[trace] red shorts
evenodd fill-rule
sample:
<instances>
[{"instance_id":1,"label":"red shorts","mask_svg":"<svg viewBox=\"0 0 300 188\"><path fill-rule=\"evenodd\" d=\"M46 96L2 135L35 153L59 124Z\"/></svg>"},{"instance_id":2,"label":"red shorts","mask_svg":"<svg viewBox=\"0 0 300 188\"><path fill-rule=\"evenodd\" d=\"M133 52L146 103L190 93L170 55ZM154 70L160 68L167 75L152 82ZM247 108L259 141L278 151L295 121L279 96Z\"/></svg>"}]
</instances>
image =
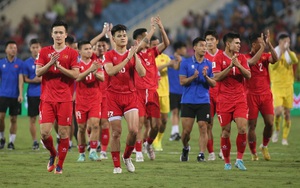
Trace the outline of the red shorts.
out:
<instances>
[{"instance_id":1,"label":"red shorts","mask_svg":"<svg viewBox=\"0 0 300 188\"><path fill-rule=\"evenodd\" d=\"M248 107L246 101L241 101L239 102L228 103L218 102L217 105L217 110L219 122L221 126L224 126L228 124L233 120L236 118L243 118L248 119Z\"/></svg>"},{"instance_id":2,"label":"red shorts","mask_svg":"<svg viewBox=\"0 0 300 188\"><path fill-rule=\"evenodd\" d=\"M47 123L53 123L56 119L58 124L58 125L65 126L70 126L71 124L72 119L73 103L72 101L66 102L55 102L43 101L41 100L39 108L39 122L40 124Z\"/></svg>"},{"instance_id":3,"label":"red shorts","mask_svg":"<svg viewBox=\"0 0 300 188\"><path fill-rule=\"evenodd\" d=\"M211 95L210 98L210 114L212 118L213 118L217 111L216 112L217 104L217 96L215 96Z\"/></svg>"},{"instance_id":4,"label":"red shorts","mask_svg":"<svg viewBox=\"0 0 300 188\"><path fill-rule=\"evenodd\" d=\"M109 119L112 119L112 117L116 117L116 118L121 120L121 118L124 114L125 113L131 110L138 110L138 107L137 96L136 92L133 92L129 94L116 93L108 91L106 97L107 97L108 115Z\"/></svg>"},{"instance_id":5,"label":"red shorts","mask_svg":"<svg viewBox=\"0 0 300 188\"><path fill-rule=\"evenodd\" d=\"M159 100L159 96L156 90L151 90L145 89L147 90L139 90L137 91L138 95L138 99L139 115L141 117L145 116L149 117L160 118L160 109Z\"/></svg>"},{"instance_id":6,"label":"red shorts","mask_svg":"<svg viewBox=\"0 0 300 188\"><path fill-rule=\"evenodd\" d=\"M269 94L261 95L254 95L248 94L247 97L247 101L249 109L249 118L250 120L255 119L257 119L259 111L262 115L266 115L271 114L269 115L274 115L273 98L272 93Z\"/></svg>"},{"instance_id":7,"label":"red shorts","mask_svg":"<svg viewBox=\"0 0 300 188\"><path fill-rule=\"evenodd\" d=\"M78 124L85 124L89 118L99 118L100 120L101 114L101 104L95 103L94 105L93 103L88 105L78 104L77 103L75 109L76 109L75 113Z\"/></svg>"},{"instance_id":8,"label":"red shorts","mask_svg":"<svg viewBox=\"0 0 300 188\"><path fill-rule=\"evenodd\" d=\"M108 119L108 112L107 99L106 95L104 96L102 96L101 111L101 119Z\"/></svg>"}]
</instances>

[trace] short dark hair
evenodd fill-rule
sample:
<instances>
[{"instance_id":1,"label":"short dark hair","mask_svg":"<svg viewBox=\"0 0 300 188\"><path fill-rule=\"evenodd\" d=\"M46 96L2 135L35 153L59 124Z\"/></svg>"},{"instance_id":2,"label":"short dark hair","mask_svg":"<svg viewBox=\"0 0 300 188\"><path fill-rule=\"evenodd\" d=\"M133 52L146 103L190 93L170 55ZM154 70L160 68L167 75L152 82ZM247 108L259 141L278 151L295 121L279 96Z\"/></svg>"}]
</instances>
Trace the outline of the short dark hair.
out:
<instances>
[{"instance_id":1,"label":"short dark hair","mask_svg":"<svg viewBox=\"0 0 300 188\"><path fill-rule=\"evenodd\" d=\"M73 44L75 42L75 38L72 36L68 35L65 39L65 42L71 44Z\"/></svg>"},{"instance_id":2,"label":"short dark hair","mask_svg":"<svg viewBox=\"0 0 300 188\"><path fill-rule=\"evenodd\" d=\"M231 41L236 38L239 38L240 40L240 35L237 33L230 32L226 34L225 34L223 38L223 42L225 46L226 44L227 41Z\"/></svg>"},{"instance_id":3,"label":"short dark hair","mask_svg":"<svg viewBox=\"0 0 300 188\"><path fill-rule=\"evenodd\" d=\"M104 42L108 44L110 43L110 42L109 38L106 38L105 36L101 38L100 39L98 42Z\"/></svg>"},{"instance_id":4,"label":"short dark hair","mask_svg":"<svg viewBox=\"0 0 300 188\"><path fill-rule=\"evenodd\" d=\"M40 44L40 41L36 38L34 38L30 40L29 45L30 46L34 44Z\"/></svg>"},{"instance_id":5,"label":"short dark hair","mask_svg":"<svg viewBox=\"0 0 300 188\"><path fill-rule=\"evenodd\" d=\"M91 44L90 41L86 40L82 40L84 41L79 41L78 44L78 49L81 50L82 46L87 44Z\"/></svg>"},{"instance_id":6,"label":"short dark hair","mask_svg":"<svg viewBox=\"0 0 300 188\"><path fill-rule=\"evenodd\" d=\"M114 26L113 27L111 31L111 33L114 37L114 34L118 31L127 31L127 27L126 26L121 24L118 24Z\"/></svg>"},{"instance_id":7,"label":"short dark hair","mask_svg":"<svg viewBox=\"0 0 300 188\"><path fill-rule=\"evenodd\" d=\"M175 50L179 49L183 47L186 47L186 44L185 43L181 41L178 41L174 43L173 46L174 51L177 51Z\"/></svg>"},{"instance_id":8,"label":"short dark hair","mask_svg":"<svg viewBox=\"0 0 300 188\"><path fill-rule=\"evenodd\" d=\"M151 41L159 40L158 39L158 37L157 37L153 35L150 40Z\"/></svg>"},{"instance_id":9,"label":"short dark hair","mask_svg":"<svg viewBox=\"0 0 300 188\"><path fill-rule=\"evenodd\" d=\"M61 26L63 26L65 28L66 32L68 31L68 27L67 23L63 22L65 21L60 20L56 20L52 25L51 27L51 31L54 27Z\"/></svg>"},{"instance_id":10,"label":"short dark hair","mask_svg":"<svg viewBox=\"0 0 300 188\"><path fill-rule=\"evenodd\" d=\"M205 38L209 35L212 35L217 41L219 37L218 38L218 33L214 30L207 30L204 35L204 39Z\"/></svg>"},{"instance_id":11,"label":"short dark hair","mask_svg":"<svg viewBox=\"0 0 300 188\"><path fill-rule=\"evenodd\" d=\"M278 36L278 40L284 39L285 38L289 38L289 35L285 33L283 33Z\"/></svg>"},{"instance_id":12,"label":"short dark hair","mask_svg":"<svg viewBox=\"0 0 300 188\"><path fill-rule=\"evenodd\" d=\"M205 43L205 39L201 37L197 37L192 41L192 45L195 46L201 41L204 41Z\"/></svg>"},{"instance_id":13,"label":"short dark hair","mask_svg":"<svg viewBox=\"0 0 300 188\"><path fill-rule=\"evenodd\" d=\"M253 43L257 41L257 40L261 35L257 33L251 33L248 37L249 45L251 45Z\"/></svg>"},{"instance_id":14,"label":"short dark hair","mask_svg":"<svg viewBox=\"0 0 300 188\"><path fill-rule=\"evenodd\" d=\"M6 49L8 45L11 44L16 44L17 45L16 41L12 40L10 40L5 43L5 47Z\"/></svg>"},{"instance_id":15,"label":"short dark hair","mask_svg":"<svg viewBox=\"0 0 300 188\"><path fill-rule=\"evenodd\" d=\"M147 29L145 28L140 28L135 30L134 29L133 36L134 41L135 40L141 35L146 32L147 32Z\"/></svg>"}]
</instances>

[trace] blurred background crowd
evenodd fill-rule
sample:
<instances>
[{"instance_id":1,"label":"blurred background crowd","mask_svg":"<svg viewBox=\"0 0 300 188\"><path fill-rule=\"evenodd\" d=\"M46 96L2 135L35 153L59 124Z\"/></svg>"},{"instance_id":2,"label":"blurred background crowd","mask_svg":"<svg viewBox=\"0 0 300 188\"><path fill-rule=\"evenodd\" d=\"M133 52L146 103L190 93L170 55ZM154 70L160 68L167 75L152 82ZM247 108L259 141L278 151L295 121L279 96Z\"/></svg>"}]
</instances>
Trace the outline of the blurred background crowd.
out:
<instances>
[{"instance_id":1,"label":"blurred background crowd","mask_svg":"<svg viewBox=\"0 0 300 188\"><path fill-rule=\"evenodd\" d=\"M218 10L212 13L209 9L199 10L199 11L190 9L184 10L186 16L175 18L162 18L165 24L169 19L178 19L177 25L171 28L166 28L171 42L178 41L182 41L186 43L188 47L188 54L194 54L190 43L195 37L203 35L206 30L212 28L217 30L221 39L223 35L229 31L234 31L241 34L242 44L241 53L249 52L249 46L247 42L248 33L257 32L262 32L269 28L272 35L272 40L275 47L276 43L276 38L279 33L286 32L291 36L291 49L300 55L300 27L299 16L300 0L231 0ZM23 59L29 56L28 47L29 41L33 38L39 38L43 45L51 44L50 27L53 21L57 19L64 19L69 25L69 34L73 35L77 40L86 39L91 39L102 31L103 22L107 21L115 24L122 23L131 19L142 11L147 12L155 3L159 3L159 0L48 0L44 13L36 13L31 17L24 15L19 23L13 28L11 18L4 14L0 14L0 57L4 57L4 44L7 39L11 39L16 41L18 45L19 56ZM0 0L0 7L2 11L17 0L15 0ZM177 0L160 0L165 3L158 8L166 7ZM166 53L172 54L172 45L167 49ZM224 49L221 41L219 48ZM154 10L148 14L155 13L156 10ZM180 2L185 3L190 0L185 1ZM149 16L144 13L144 17ZM34 12L35 8L30 10ZM155 7L151 9L159 9ZM128 27L135 27L133 25Z\"/></svg>"}]
</instances>

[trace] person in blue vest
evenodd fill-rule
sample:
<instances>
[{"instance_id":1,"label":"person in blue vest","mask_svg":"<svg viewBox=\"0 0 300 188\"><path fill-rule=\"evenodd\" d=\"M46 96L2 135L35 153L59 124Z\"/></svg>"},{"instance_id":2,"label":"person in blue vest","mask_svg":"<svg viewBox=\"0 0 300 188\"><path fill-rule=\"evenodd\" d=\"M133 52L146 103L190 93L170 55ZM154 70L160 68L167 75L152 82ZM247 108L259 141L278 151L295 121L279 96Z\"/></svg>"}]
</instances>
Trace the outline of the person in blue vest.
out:
<instances>
[{"instance_id":1,"label":"person in blue vest","mask_svg":"<svg viewBox=\"0 0 300 188\"><path fill-rule=\"evenodd\" d=\"M204 153L206 149L208 137L207 132L207 127L211 120L210 113L210 101L209 88L215 86L217 81L213 80L212 67L212 63L204 57L207 50L206 42L204 38L197 37L192 42L195 55L187 59L181 63L179 73L180 84L183 86L183 91L181 101L181 113L182 129L182 133L181 137L183 145L182 153L179 161L188 161L188 154L190 149L189 142L190 138L190 134L192 130L195 119L195 117L199 128L200 137L199 135L199 149L200 151L197 157L197 161L200 162L205 161Z\"/></svg>"},{"instance_id":2,"label":"person in blue vest","mask_svg":"<svg viewBox=\"0 0 300 188\"><path fill-rule=\"evenodd\" d=\"M24 61L23 68L24 81L28 84L27 93L28 109L28 113L30 125L30 131L32 138L33 142L32 149L34 150L38 150L39 148L39 143L37 142L36 133L36 118L39 114L40 95L41 91L41 83L42 77L37 77L35 71L36 71L36 67L34 63L38 55L41 48L40 42L36 39L32 39L30 42L29 47L30 47L31 57L30 57Z\"/></svg>"},{"instance_id":3,"label":"person in blue vest","mask_svg":"<svg viewBox=\"0 0 300 188\"><path fill-rule=\"evenodd\" d=\"M182 87L179 82L179 71L180 61L179 63L175 63L173 67L168 67L169 88L170 105L171 115L171 122L172 126L171 133L169 140L172 141L179 141L181 137L180 138L179 129L179 118L180 120L179 112L181 107L180 100L181 102L182 91ZM187 49L186 44L180 41L176 42L175 42L173 46L175 54L181 56L181 61L184 61L184 57L187 53ZM176 59L175 56L170 56L171 60L172 60Z\"/></svg>"},{"instance_id":4,"label":"person in blue vest","mask_svg":"<svg viewBox=\"0 0 300 188\"><path fill-rule=\"evenodd\" d=\"M6 57L0 60L0 149L4 149L6 141L4 136L5 130L5 118L7 109L9 109L10 121L11 122L10 126L9 143L7 146L9 150L15 149L14 144L16 138L17 124L17 115L21 114L21 104L23 100L23 95L22 97L23 89L23 82L22 67L23 61L17 58L17 45L15 41L7 41L5 45L5 49Z\"/></svg>"}]
</instances>

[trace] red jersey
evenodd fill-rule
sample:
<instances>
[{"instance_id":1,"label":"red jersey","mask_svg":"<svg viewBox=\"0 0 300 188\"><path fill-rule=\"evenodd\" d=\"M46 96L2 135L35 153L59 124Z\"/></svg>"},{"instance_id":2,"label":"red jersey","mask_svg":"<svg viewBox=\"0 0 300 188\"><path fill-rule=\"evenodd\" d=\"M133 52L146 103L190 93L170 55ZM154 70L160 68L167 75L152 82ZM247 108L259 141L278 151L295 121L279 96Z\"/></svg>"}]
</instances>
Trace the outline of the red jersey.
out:
<instances>
[{"instance_id":1,"label":"red jersey","mask_svg":"<svg viewBox=\"0 0 300 188\"><path fill-rule=\"evenodd\" d=\"M260 95L267 94L271 93L270 84L270 78L268 69L269 65L269 59L271 56L271 54L267 53L263 53L258 61L255 65L251 66L250 65L251 73L251 78L248 80L246 80L246 84L247 90L249 94ZM251 59L253 56L251 53L247 54L244 56L248 59Z\"/></svg>"},{"instance_id":2,"label":"red jersey","mask_svg":"<svg viewBox=\"0 0 300 188\"><path fill-rule=\"evenodd\" d=\"M89 73L85 78L84 80L77 82L76 87L76 103L81 104L86 104L88 105L94 103L98 104L101 102L102 98L102 97L101 93L99 89L100 85L100 81L98 80L97 79L93 73ZM92 55L92 59L87 63L80 61L80 73L84 72L88 69L89 69L95 59ZM101 71L100 69L97 71Z\"/></svg>"},{"instance_id":3,"label":"red jersey","mask_svg":"<svg viewBox=\"0 0 300 188\"><path fill-rule=\"evenodd\" d=\"M244 85L244 78L240 71L237 67L233 67L228 74L223 80L219 82L218 101L223 102L228 102L232 101L237 102L235 101L242 100L242 101L246 100L245 96ZM217 54L214 59L213 68L213 73L218 73L222 71L228 67L231 63L231 58L226 55L224 51L223 53ZM237 59L240 63L245 69L250 70L249 66L248 65L247 60L243 54L239 54Z\"/></svg>"},{"instance_id":4,"label":"red jersey","mask_svg":"<svg viewBox=\"0 0 300 188\"><path fill-rule=\"evenodd\" d=\"M104 73L104 81L100 83L100 90L102 94L102 96L105 96L106 94L106 90L108 86L108 81L109 77L107 73L106 72L105 70L104 72L104 61L102 59L98 58L98 61L99 59L101 66L102 64L102 69Z\"/></svg>"},{"instance_id":5,"label":"red jersey","mask_svg":"<svg viewBox=\"0 0 300 188\"><path fill-rule=\"evenodd\" d=\"M120 71L113 76L109 76L108 78L108 82L107 91L115 92L116 93L121 94L119 93L125 94L129 94L135 91L136 91L134 80L135 65L135 61L134 56ZM129 51L128 50L123 54L118 53L116 50L112 50L107 52L106 51L105 56L104 65L108 63L112 63L114 67L115 66L119 64L123 61L125 60L128 55Z\"/></svg>"},{"instance_id":6,"label":"red jersey","mask_svg":"<svg viewBox=\"0 0 300 188\"><path fill-rule=\"evenodd\" d=\"M72 97L74 89L74 80L60 72L53 64L49 69L42 77L43 77L41 84L42 87L40 99L44 101L57 102L65 102L72 101ZM77 51L67 46L62 50L58 52L52 46L48 46L41 49L39 56L36 62L36 65L45 66L50 60L51 54L55 52L60 54L58 61L60 65L67 69L79 68L79 64L77 62L78 55Z\"/></svg>"},{"instance_id":7,"label":"red jersey","mask_svg":"<svg viewBox=\"0 0 300 188\"><path fill-rule=\"evenodd\" d=\"M144 50L138 53L139 58L140 57L142 65L143 65L146 70L146 74L144 77L140 77L136 71L135 80L136 88L139 89L152 89L156 90L158 87L158 80L159 82L158 73L158 69L156 65L155 59L159 54L157 47L153 47L146 50Z\"/></svg>"},{"instance_id":8,"label":"red jersey","mask_svg":"<svg viewBox=\"0 0 300 188\"><path fill-rule=\"evenodd\" d=\"M207 51L206 52L204 56L204 57L210 61L210 62L214 62L214 57L218 54L224 53L222 52L224 51L217 49L216 53L214 54L212 54ZM217 82L215 87L210 87L209 90L210 97L215 97L217 96L218 88L218 84Z\"/></svg>"}]
</instances>

